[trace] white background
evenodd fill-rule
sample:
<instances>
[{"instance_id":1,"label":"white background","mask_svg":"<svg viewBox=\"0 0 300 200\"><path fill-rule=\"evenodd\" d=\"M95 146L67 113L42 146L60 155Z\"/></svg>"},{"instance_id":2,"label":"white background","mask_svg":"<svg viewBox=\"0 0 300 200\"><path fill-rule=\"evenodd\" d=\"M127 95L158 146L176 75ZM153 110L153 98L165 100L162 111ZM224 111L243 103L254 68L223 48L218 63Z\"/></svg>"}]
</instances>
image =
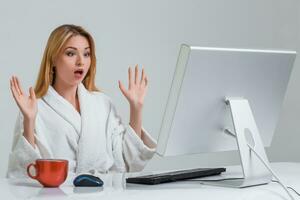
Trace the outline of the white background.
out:
<instances>
[{"instance_id":1,"label":"white background","mask_svg":"<svg viewBox=\"0 0 300 200\"><path fill-rule=\"evenodd\" d=\"M300 1L296 0L162 0L145 1L141 0L78 1L72 0L54 0L48 1L32 0L20 1L13 0L9 1L0 1L0 119L1 126L0 133L0 176L5 176L9 151L11 147L14 124L18 110L9 91L9 77L14 74L20 76L24 90L35 83L45 45L51 31L60 24L71 23L83 26L93 35L96 42L97 64L97 85L113 99L124 122L128 123L128 104L120 92L117 83L119 79L127 84L127 66L137 64L144 64L149 80L149 88L145 103L143 123L145 128L151 133L153 137L157 139L162 117L173 75L180 44L184 43L199 46L227 47L265 49L300 50L299 35ZM299 88L300 82L299 58L297 58L291 78L279 123L271 147L267 149L270 160L275 161L300 161L300 129L298 125L300 121L300 92ZM200 167L206 165L221 165L237 163L238 159L236 152L225 152L221 153L206 154L173 158L161 158L155 157L149 164L146 170L192 167Z\"/></svg>"}]
</instances>

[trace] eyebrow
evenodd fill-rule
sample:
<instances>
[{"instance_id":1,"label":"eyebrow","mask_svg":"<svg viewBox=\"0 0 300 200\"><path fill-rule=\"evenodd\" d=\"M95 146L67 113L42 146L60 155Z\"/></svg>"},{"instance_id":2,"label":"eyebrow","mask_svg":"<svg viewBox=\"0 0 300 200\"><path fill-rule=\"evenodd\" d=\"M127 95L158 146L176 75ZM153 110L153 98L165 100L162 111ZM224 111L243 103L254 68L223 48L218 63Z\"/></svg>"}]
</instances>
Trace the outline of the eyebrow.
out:
<instances>
[{"instance_id":1,"label":"eyebrow","mask_svg":"<svg viewBox=\"0 0 300 200\"><path fill-rule=\"evenodd\" d=\"M74 47L66 47L65 50L69 48L76 50L78 49ZM90 47L86 47L85 50L88 49L90 49Z\"/></svg>"}]
</instances>

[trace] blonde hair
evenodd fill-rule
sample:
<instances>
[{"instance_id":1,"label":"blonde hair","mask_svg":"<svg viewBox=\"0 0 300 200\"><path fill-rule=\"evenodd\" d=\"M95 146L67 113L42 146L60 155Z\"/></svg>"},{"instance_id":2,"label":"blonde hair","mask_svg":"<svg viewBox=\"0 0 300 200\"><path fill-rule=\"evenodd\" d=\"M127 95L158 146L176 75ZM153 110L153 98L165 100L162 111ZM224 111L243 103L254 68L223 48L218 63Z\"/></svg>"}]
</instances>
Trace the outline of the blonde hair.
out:
<instances>
[{"instance_id":1,"label":"blonde hair","mask_svg":"<svg viewBox=\"0 0 300 200\"><path fill-rule=\"evenodd\" d=\"M54 60L56 59L61 50L63 46L71 37L79 35L84 37L88 40L90 47L91 64L89 70L86 75L82 82L86 89L90 91L99 91L95 85L96 65L95 44L93 39L91 35L85 30L79 26L69 24L65 24L58 27L50 34L43 56L41 63L39 72L35 88L36 97L39 98L43 97L48 91L49 85L53 85L55 80Z\"/></svg>"}]
</instances>

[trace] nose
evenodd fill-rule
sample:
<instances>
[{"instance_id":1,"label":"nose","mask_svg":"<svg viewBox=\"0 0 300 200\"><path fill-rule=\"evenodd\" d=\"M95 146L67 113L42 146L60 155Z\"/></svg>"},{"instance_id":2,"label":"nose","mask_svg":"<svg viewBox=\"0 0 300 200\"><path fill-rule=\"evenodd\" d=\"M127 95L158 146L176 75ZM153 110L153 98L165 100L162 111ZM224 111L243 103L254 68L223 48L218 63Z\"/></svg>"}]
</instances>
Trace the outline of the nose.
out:
<instances>
[{"instance_id":1,"label":"nose","mask_svg":"<svg viewBox=\"0 0 300 200\"><path fill-rule=\"evenodd\" d=\"M80 54L77 58L76 65L77 66L79 67L83 65L83 58Z\"/></svg>"}]
</instances>

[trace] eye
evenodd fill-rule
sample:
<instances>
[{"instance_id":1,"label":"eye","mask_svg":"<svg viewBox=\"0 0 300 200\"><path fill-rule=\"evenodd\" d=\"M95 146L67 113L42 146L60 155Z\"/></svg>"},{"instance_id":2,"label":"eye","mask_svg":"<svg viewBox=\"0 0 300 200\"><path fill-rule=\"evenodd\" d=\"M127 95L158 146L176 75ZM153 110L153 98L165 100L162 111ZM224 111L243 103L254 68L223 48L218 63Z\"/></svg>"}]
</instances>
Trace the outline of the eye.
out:
<instances>
[{"instance_id":1,"label":"eye","mask_svg":"<svg viewBox=\"0 0 300 200\"><path fill-rule=\"evenodd\" d=\"M87 52L85 53L84 54L85 57L90 57L90 52Z\"/></svg>"},{"instance_id":2,"label":"eye","mask_svg":"<svg viewBox=\"0 0 300 200\"><path fill-rule=\"evenodd\" d=\"M67 51L66 54L67 56L71 57L75 55L75 53L71 51Z\"/></svg>"}]
</instances>

